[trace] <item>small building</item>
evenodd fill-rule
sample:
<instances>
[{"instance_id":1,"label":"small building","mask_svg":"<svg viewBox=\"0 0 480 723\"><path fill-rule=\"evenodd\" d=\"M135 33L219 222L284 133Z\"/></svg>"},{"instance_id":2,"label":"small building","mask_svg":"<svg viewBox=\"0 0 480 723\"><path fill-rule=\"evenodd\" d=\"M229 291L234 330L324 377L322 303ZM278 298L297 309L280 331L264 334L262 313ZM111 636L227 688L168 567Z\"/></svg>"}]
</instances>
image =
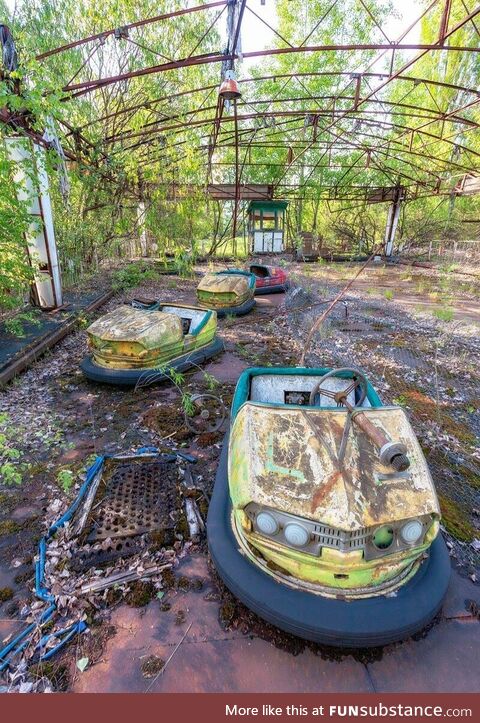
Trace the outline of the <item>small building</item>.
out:
<instances>
[{"instance_id":1,"label":"small building","mask_svg":"<svg viewBox=\"0 0 480 723\"><path fill-rule=\"evenodd\" d=\"M263 200L250 201L248 208L248 231L250 247L253 252L258 254L267 253L280 253L284 251L284 241L285 213L288 203L287 201Z\"/></svg>"}]
</instances>

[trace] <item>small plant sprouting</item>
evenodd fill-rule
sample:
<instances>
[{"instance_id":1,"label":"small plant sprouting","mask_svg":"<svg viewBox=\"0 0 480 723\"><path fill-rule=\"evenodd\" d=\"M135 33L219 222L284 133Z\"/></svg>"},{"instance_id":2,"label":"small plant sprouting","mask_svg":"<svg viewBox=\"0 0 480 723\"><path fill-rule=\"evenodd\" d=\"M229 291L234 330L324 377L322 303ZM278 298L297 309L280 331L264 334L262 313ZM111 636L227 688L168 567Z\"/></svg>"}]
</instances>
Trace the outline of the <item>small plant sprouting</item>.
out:
<instances>
[{"instance_id":1,"label":"small plant sprouting","mask_svg":"<svg viewBox=\"0 0 480 723\"><path fill-rule=\"evenodd\" d=\"M23 473L28 469L29 465L20 461L22 458L22 452L15 447L12 443L16 436L16 431L12 424L9 416L5 413L0 413L0 482L8 486L21 484L23 480Z\"/></svg>"},{"instance_id":2,"label":"small plant sprouting","mask_svg":"<svg viewBox=\"0 0 480 723\"><path fill-rule=\"evenodd\" d=\"M73 485L74 481L74 474L70 469L63 468L58 471L56 478L58 485L62 488L65 493L68 493Z\"/></svg>"},{"instance_id":3,"label":"small plant sprouting","mask_svg":"<svg viewBox=\"0 0 480 723\"><path fill-rule=\"evenodd\" d=\"M176 371L173 367L169 367L166 371L174 384L178 387L179 387L183 384L185 380L185 376L180 372Z\"/></svg>"},{"instance_id":4,"label":"small plant sprouting","mask_svg":"<svg viewBox=\"0 0 480 723\"><path fill-rule=\"evenodd\" d=\"M88 318L85 314L81 313L77 316L77 325L79 329L85 329L89 324L90 323Z\"/></svg>"},{"instance_id":5,"label":"small plant sprouting","mask_svg":"<svg viewBox=\"0 0 480 723\"><path fill-rule=\"evenodd\" d=\"M447 307L443 307L434 310L433 315L438 319L445 322L449 322L453 320L454 316L454 309Z\"/></svg>"},{"instance_id":6,"label":"small plant sprouting","mask_svg":"<svg viewBox=\"0 0 480 723\"><path fill-rule=\"evenodd\" d=\"M391 301L394 299L394 293L392 290L388 289L384 291L384 296L386 300Z\"/></svg>"},{"instance_id":7,"label":"small plant sprouting","mask_svg":"<svg viewBox=\"0 0 480 723\"><path fill-rule=\"evenodd\" d=\"M194 415L195 411L195 406L192 400L191 394L187 392L182 392L182 407L186 415L190 417Z\"/></svg>"},{"instance_id":8,"label":"small plant sprouting","mask_svg":"<svg viewBox=\"0 0 480 723\"><path fill-rule=\"evenodd\" d=\"M218 387L220 383L214 376L205 371L203 371L204 380L205 380L207 387L209 391L212 391Z\"/></svg>"}]
</instances>

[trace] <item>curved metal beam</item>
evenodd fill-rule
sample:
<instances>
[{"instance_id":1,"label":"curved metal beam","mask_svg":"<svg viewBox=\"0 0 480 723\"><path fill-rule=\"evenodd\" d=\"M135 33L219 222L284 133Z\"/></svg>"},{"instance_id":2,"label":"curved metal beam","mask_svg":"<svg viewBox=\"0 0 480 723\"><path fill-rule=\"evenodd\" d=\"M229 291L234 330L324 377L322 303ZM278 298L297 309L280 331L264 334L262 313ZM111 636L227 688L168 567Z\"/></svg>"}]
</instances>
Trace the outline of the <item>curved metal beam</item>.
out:
<instances>
[{"instance_id":1,"label":"curved metal beam","mask_svg":"<svg viewBox=\"0 0 480 723\"><path fill-rule=\"evenodd\" d=\"M480 123L464 117L457 117L456 112L451 113L447 111L443 112L434 108L426 108L412 104L383 100L371 99L367 102L395 108L403 108L430 114L433 114L432 121L449 119L454 122L480 128ZM132 134L130 128L112 136L108 136L103 139L103 143L110 143L119 140L142 136L142 129L150 129L161 132L162 128L157 124L170 120L174 120L185 116L198 114L199 108L162 119L149 122L141 126ZM320 101L355 101L355 96L328 95L322 96L311 95L294 98L283 98L264 100L265 99L245 102L237 102L238 107L254 106L266 103L270 104L277 103L290 103L308 100ZM304 115L333 115L330 111L319 108L314 110L308 109L296 109L289 112L293 114ZM259 111L257 117L274 117L279 115L275 112L265 112ZM353 108L351 109L339 109L339 113L367 112ZM428 119L428 116L419 116L414 113L400 113L406 117L423 117ZM200 111L214 110L216 106L205 106ZM480 102L478 98L470 105Z\"/></svg>"},{"instance_id":2,"label":"curved metal beam","mask_svg":"<svg viewBox=\"0 0 480 723\"><path fill-rule=\"evenodd\" d=\"M437 44L382 44L370 43L362 44L325 45L278 48L243 53L243 58L250 58L293 53L336 52L345 52L371 50L420 50L425 51L422 55L429 51L438 51L445 52L451 51L480 53L480 47L456 45L441 46ZM83 91L74 95L77 96L101 87L133 78L188 67L194 65L198 65L221 62L238 58L236 54L231 55L213 54L195 56L144 68L117 75L64 86L63 92ZM474 17L480 13L480 8L470 15ZM407 67L417 60L422 56L418 56L405 67ZM459 29L457 26L450 34ZM469 22L470 17L462 23Z\"/></svg>"},{"instance_id":3,"label":"curved metal beam","mask_svg":"<svg viewBox=\"0 0 480 723\"><path fill-rule=\"evenodd\" d=\"M138 21L122 26L122 29L129 30L183 15L210 9L218 6L227 4L227 0L217 0L206 4L174 11ZM114 34L117 28L113 28L87 37L50 50L36 56L36 60L39 61L52 56L97 40L104 39Z\"/></svg>"},{"instance_id":4,"label":"curved metal beam","mask_svg":"<svg viewBox=\"0 0 480 723\"><path fill-rule=\"evenodd\" d=\"M217 88L217 84L200 87L174 93L121 109L115 112L101 116L80 127L81 130L114 117L142 109L149 110L151 106L180 97L206 91L211 91ZM351 76L351 72L341 71L321 71L319 72L308 72L286 73L250 78L241 79L237 81L240 84L254 83L283 78L299 78L325 76L331 76L335 77L344 76ZM435 80L404 75L398 75L396 80L410 81L417 85L423 84L446 88L460 92L470 93L479 98L480 92L478 89ZM387 75L384 73L377 73L367 72L358 74L362 77L384 79ZM264 102L271 102L267 98Z\"/></svg>"}]
</instances>

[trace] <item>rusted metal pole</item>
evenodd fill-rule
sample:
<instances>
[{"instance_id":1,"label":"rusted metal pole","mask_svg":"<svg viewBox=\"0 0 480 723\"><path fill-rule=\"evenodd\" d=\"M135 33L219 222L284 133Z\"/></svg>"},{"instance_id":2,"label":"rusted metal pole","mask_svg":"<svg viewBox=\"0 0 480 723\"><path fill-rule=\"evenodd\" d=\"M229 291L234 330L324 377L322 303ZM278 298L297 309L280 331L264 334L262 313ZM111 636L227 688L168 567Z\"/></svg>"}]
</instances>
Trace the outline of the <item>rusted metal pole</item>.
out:
<instances>
[{"instance_id":1,"label":"rusted metal pole","mask_svg":"<svg viewBox=\"0 0 480 723\"><path fill-rule=\"evenodd\" d=\"M235 139L235 194L232 227L232 247L235 254L237 226L238 209L240 193L239 182L239 157L238 134L237 100L233 100L234 117Z\"/></svg>"},{"instance_id":2,"label":"rusted metal pole","mask_svg":"<svg viewBox=\"0 0 480 723\"><path fill-rule=\"evenodd\" d=\"M445 37L448 30L448 26L449 22L451 7L451 0L445 0L444 7L441 19L438 42L443 46L445 41Z\"/></svg>"},{"instance_id":3,"label":"rusted metal pole","mask_svg":"<svg viewBox=\"0 0 480 723\"><path fill-rule=\"evenodd\" d=\"M393 253L393 248L398 221L400 213L401 205L403 198L403 189L399 186L396 190L394 198L388 214L384 245L385 245L384 252L386 257L391 257Z\"/></svg>"},{"instance_id":4,"label":"rusted metal pole","mask_svg":"<svg viewBox=\"0 0 480 723\"><path fill-rule=\"evenodd\" d=\"M383 430L370 421L364 412L350 404L346 398L339 393L339 397L342 403L348 410L352 422L361 429L374 445L379 449L381 464L390 465L398 472L402 472L406 470L410 467L410 461L407 455L407 448L403 443L395 442L388 438Z\"/></svg>"}]
</instances>

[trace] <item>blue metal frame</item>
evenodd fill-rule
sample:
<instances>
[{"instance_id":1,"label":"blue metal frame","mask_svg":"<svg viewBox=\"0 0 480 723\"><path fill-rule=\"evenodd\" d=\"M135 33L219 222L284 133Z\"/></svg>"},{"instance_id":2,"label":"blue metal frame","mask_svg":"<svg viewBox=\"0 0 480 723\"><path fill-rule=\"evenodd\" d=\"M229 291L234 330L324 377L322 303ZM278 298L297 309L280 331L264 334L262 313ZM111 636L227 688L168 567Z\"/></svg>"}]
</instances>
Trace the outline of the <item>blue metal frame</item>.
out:
<instances>
[{"instance_id":1,"label":"blue metal frame","mask_svg":"<svg viewBox=\"0 0 480 723\"><path fill-rule=\"evenodd\" d=\"M56 611L56 604L54 595L45 587L45 566L47 543L65 523L71 520L94 480L101 471L106 459L114 459L119 455L99 455L87 471L85 480L80 489L77 496L66 512L54 523L50 527L46 535L39 541L38 558L35 567L35 596L49 605L42 613L37 620L28 626L0 651L0 673L8 668L12 657L18 655L29 645L32 634L40 627L51 620ZM69 626L59 631L42 636L35 649L39 654L39 661L48 660L76 635L85 631L88 627L81 619ZM136 451L135 455L148 454L160 456L163 454L157 449L152 447L144 447ZM43 653L46 643L53 637L60 640L56 646Z\"/></svg>"}]
</instances>

